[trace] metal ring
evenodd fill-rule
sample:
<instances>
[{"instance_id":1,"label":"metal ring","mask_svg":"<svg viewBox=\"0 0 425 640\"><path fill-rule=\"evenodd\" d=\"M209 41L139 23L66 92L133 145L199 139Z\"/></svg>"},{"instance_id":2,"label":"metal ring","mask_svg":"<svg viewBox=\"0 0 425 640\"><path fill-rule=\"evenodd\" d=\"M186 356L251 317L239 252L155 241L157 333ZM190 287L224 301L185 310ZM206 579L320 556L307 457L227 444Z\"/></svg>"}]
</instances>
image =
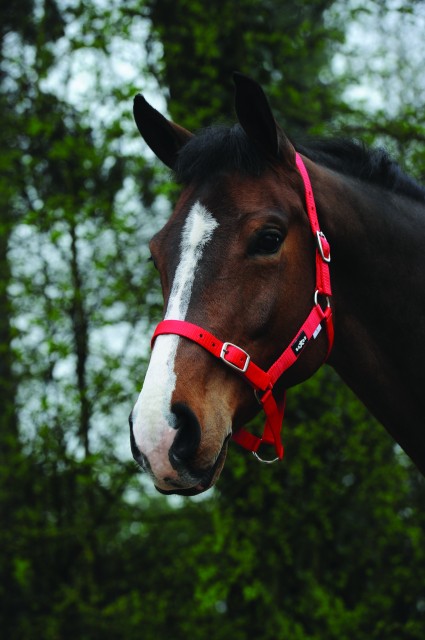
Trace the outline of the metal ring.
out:
<instances>
[{"instance_id":1,"label":"metal ring","mask_svg":"<svg viewBox=\"0 0 425 640\"><path fill-rule=\"evenodd\" d=\"M317 305L319 304L318 300L318 296L320 295L324 295L319 292L317 289L314 295L314 301L315 305ZM323 296L326 298L326 303L328 308L332 307L331 306L330 297L326 295L327 296Z\"/></svg>"},{"instance_id":2,"label":"metal ring","mask_svg":"<svg viewBox=\"0 0 425 640\"><path fill-rule=\"evenodd\" d=\"M260 406L263 406L262 402L262 398L260 396L259 390L257 389L254 390L254 395L257 401Z\"/></svg>"},{"instance_id":3,"label":"metal ring","mask_svg":"<svg viewBox=\"0 0 425 640\"><path fill-rule=\"evenodd\" d=\"M277 457L271 460L266 460L260 457L257 453L258 452L253 451L252 454L253 452L254 457L256 457L259 462L266 464L272 464L280 459Z\"/></svg>"}]
</instances>

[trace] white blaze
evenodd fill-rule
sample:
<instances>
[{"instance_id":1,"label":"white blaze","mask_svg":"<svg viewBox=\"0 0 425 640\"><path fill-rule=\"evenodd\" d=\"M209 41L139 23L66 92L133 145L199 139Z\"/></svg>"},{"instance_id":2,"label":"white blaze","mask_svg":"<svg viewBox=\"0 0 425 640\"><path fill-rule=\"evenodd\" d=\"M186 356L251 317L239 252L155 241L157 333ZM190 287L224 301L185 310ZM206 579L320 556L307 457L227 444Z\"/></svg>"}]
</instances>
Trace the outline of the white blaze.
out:
<instances>
[{"instance_id":1,"label":"white blaze","mask_svg":"<svg viewBox=\"0 0 425 640\"><path fill-rule=\"evenodd\" d=\"M142 390L133 411L133 430L136 443L140 449L148 458L155 476L170 475L170 467L167 453L175 435L175 417L171 412L171 400L176 382L176 375L174 371L174 363L179 337L175 335L160 335L156 340ZM209 211L198 201L192 207L185 222L182 233L180 247L180 261L176 271L164 319L184 320L189 306L197 266L202 256L205 245L209 242L218 223Z\"/></svg>"}]
</instances>

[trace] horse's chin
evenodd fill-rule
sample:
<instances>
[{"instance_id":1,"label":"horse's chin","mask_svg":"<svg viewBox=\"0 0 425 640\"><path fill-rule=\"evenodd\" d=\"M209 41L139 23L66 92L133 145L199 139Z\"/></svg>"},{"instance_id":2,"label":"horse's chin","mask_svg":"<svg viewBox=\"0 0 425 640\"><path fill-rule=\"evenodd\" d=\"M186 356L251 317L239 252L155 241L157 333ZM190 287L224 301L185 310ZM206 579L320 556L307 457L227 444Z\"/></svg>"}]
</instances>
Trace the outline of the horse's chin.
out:
<instances>
[{"instance_id":1,"label":"horse's chin","mask_svg":"<svg viewBox=\"0 0 425 640\"><path fill-rule=\"evenodd\" d=\"M226 439L214 465L209 469L196 485L185 488L175 488L171 490L165 490L155 485L156 490L160 493L166 495L196 496L210 489L217 481L220 475L224 465L227 453L228 444L229 438Z\"/></svg>"}]
</instances>

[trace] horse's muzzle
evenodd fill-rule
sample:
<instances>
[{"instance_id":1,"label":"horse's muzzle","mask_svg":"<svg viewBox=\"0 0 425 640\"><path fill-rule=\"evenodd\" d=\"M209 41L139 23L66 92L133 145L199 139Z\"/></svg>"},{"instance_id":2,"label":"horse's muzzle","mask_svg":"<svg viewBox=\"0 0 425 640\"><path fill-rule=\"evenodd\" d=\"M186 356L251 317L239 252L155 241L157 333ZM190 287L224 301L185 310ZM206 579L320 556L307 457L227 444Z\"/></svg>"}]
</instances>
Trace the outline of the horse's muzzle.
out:
<instances>
[{"instance_id":1,"label":"horse's muzzle","mask_svg":"<svg viewBox=\"0 0 425 640\"><path fill-rule=\"evenodd\" d=\"M226 457L228 444L231 434L229 434L224 441L222 448L215 462L209 470L190 474L192 479L197 475L199 476L197 483L193 486L186 488L175 486L174 488L166 489L161 488L155 485L155 488L161 493L165 495L171 495L175 494L185 496L191 496L198 495L206 491L214 485L223 468Z\"/></svg>"},{"instance_id":2,"label":"horse's muzzle","mask_svg":"<svg viewBox=\"0 0 425 640\"><path fill-rule=\"evenodd\" d=\"M175 435L168 449L164 449L160 454L156 451L156 457L160 456L163 462L159 465L163 470L168 468L168 472L159 474L155 464L156 460L150 461L148 456L142 452L136 442L133 431L132 414L129 418L131 451L134 459L144 472L151 476L158 491L166 495L175 494L187 496L196 495L209 489L214 483L220 473L223 466L227 451L227 444L230 436L226 437L220 452L212 465L206 468L198 464L197 459L201 444L201 427L197 418L192 410L183 403L175 403L172 407L172 413L175 418L174 426Z\"/></svg>"}]
</instances>

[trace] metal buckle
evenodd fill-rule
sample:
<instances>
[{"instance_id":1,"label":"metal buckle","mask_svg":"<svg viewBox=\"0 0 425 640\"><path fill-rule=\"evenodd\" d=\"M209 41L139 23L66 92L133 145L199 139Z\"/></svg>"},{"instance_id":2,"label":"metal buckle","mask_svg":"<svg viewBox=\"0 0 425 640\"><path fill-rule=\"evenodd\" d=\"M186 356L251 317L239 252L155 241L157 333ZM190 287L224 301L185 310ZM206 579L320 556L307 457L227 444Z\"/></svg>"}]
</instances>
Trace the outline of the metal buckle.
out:
<instances>
[{"instance_id":1,"label":"metal buckle","mask_svg":"<svg viewBox=\"0 0 425 640\"><path fill-rule=\"evenodd\" d=\"M318 248L321 256L324 262L329 263L330 263L331 259L330 252L330 247L329 250L328 255L325 255L322 242L322 239L325 239L327 243L327 240L325 235L321 230L317 230L319 231L316 231L316 236Z\"/></svg>"},{"instance_id":2,"label":"metal buckle","mask_svg":"<svg viewBox=\"0 0 425 640\"><path fill-rule=\"evenodd\" d=\"M224 363L241 373L245 373L249 367L250 357L248 353L236 345L229 342L225 342L221 348L220 357ZM225 356L227 352L228 347L232 347L236 349L246 357L243 367L240 367L232 362L226 359Z\"/></svg>"}]
</instances>

